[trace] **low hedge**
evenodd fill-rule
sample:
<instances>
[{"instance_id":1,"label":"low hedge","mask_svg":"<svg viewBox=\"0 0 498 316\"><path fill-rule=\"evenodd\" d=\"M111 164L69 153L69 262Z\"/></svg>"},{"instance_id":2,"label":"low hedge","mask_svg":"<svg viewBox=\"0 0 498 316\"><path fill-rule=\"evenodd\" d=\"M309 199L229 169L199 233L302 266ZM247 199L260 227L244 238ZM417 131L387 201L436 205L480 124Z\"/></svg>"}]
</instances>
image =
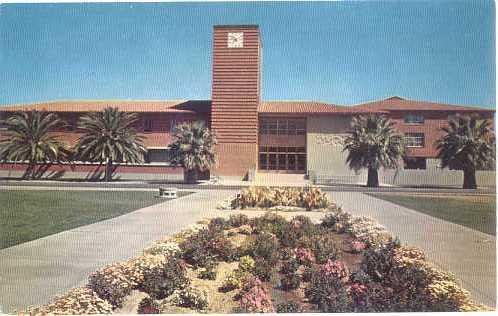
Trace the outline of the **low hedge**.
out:
<instances>
[{"instance_id":1,"label":"low hedge","mask_svg":"<svg viewBox=\"0 0 498 316\"><path fill-rule=\"evenodd\" d=\"M110 314L114 307L106 300L102 298L95 292L91 289L87 287L73 288L65 295L57 297L49 304L37 307L30 307L25 311L19 314L40 315L45 315L50 314L54 315L59 314L70 314L74 315L91 314Z\"/></svg>"}]
</instances>

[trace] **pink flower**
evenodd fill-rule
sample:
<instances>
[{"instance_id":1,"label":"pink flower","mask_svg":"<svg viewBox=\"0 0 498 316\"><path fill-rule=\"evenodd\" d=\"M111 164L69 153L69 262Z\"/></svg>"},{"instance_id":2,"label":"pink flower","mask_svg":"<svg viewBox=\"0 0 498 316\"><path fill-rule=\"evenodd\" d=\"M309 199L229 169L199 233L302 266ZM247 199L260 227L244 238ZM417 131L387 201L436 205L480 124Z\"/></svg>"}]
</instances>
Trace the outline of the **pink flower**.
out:
<instances>
[{"instance_id":1,"label":"pink flower","mask_svg":"<svg viewBox=\"0 0 498 316\"><path fill-rule=\"evenodd\" d=\"M310 249L302 248L298 248L295 250L297 259L302 263L314 263L315 261L315 257L313 253Z\"/></svg>"},{"instance_id":2,"label":"pink flower","mask_svg":"<svg viewBox=\"0 0 498 316\"><path fill-rule=\"evenodd\" d=\"M269 293L267 289L258 278L252 278L246 285L243 290L244 293L241 298L240 302L242 309L248 312L256 312L260 313L275 312Z\"/></svg>"},{"instance_id":3,"label":"pink flower","mask_svg":"<svg viewBox=\"0 0 498 316\"><path fill-rule=\"evenodd\" d=\"M342 261L333 261L329 259L326 263L320 266L320 272L323 277L328 278L335 278L339 279L344 282L346 282L349 277L349 271L348 269Z\"/></svg>"},{"instance_id":4,"label":"pink flower","mask_svg":"<svg viewBox=\"0 0 498 316\"><path fill-rule=\"evenodd\" d=\"M353 252L358 253L362 251L367 248L367 244L361 241L353 241L351 244L352 250Z\"/></svg>"}]
</instances>

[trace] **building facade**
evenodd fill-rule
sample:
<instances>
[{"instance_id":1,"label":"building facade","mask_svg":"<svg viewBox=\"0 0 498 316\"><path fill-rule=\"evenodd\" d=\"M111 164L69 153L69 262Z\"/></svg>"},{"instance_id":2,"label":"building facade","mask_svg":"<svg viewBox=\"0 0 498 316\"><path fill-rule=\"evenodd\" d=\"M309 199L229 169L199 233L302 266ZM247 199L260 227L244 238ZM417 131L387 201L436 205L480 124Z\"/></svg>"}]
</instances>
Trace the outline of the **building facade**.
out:
<instances>
[{"instance_id":1,"label":"building facade","mask_svg":"<svg viewBox=\"0 0 498 316\"><path fill-rule=\"evenodd\" d=\"M402 171L387 170L381 174L383 182L396 184L396 181L422 181L423 177L433 178L438 171L441 176L434 143L442 134L441 128L445 126L450 117L459 114L474 114L484 118L494 119L494 111L489 109L410 100L395 96L382 100L355 105L345 106L313 101L261 101L261 85L262 49L259 28L254 25L237 25L233 26L215 26L213 33L212 100L141 101L60 101L0 107L0 118L5 118L17 111L35 110L53 112L69 123L66 129L52 131L70 145L74 144L80 135L76 125L79 115L94 111L100 111L106 107L117 107L123 111L139 113L139 120L135 127L144 137L147 150L146 163L141 165L120 165L116 172L120 178L161 179L181 178L182 170L168 165L168 149L174 125L181 122L199 120L203 121L217 134L217 165L211 170L211 174L226 177L244 178L251 174L269 174L273 173L300 174L316 181L359 183L364 181L365 174L351 172L345 162L346 153L342 152L342 140L349 132L352 118L356 115L371 113L388 116L395 122L397 131L404 134L408 150ZM51 166L48 174L70 174L74 177L99 177L100 167L83 162L79 164ZM4 163L0 167L0 177L16 177L23 171L23 164ZM454 171L455 177L459 177L460 171ZM453 171L447 171L446 178Z\"/></svg>"}]
</instances>

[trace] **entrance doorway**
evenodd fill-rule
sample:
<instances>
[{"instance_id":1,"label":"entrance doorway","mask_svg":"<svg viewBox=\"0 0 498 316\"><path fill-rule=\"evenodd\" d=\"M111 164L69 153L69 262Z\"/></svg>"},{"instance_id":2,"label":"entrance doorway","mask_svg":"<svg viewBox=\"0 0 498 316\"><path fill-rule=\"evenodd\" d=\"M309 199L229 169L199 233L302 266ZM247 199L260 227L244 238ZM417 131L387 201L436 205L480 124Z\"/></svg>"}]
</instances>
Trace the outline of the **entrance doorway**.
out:
<instances>
[{"instance_id":1,"label":"entrance doorway","mask_svg":"<svg viewBox=\"0 0 498 316\"><path fill-rule=\"evenodd\" d=\"M259 170L264 171L273 171L287 173L306 173L306 147L279 147L261 146L259 149Z\"/></svg>"}]
</instances>

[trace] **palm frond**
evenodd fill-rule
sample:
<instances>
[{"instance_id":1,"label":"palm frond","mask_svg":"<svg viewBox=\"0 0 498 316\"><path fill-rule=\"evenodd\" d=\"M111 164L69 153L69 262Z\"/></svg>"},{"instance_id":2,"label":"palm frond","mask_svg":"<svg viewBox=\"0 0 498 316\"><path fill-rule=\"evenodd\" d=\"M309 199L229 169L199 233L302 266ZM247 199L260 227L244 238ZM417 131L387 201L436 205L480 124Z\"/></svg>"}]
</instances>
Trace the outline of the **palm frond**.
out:
<instances>
[{"instance_id":1,"label":"palm frond","mask_svg":"<svg viewBox=\"0 0 498 316\"><path fill-rule=\"evenodd\" d=\"M361 116L362 115L352 118L351 130L351 134L344 139L343 150L348 152L346 160L350 168L356 171L365 168L369 168L378 169L382 167L387 168L398 168L400 159L404 154L405 148L402 136L395 131L393 122L382 116L373 115Z\"/></svg>"}]
</instances>

